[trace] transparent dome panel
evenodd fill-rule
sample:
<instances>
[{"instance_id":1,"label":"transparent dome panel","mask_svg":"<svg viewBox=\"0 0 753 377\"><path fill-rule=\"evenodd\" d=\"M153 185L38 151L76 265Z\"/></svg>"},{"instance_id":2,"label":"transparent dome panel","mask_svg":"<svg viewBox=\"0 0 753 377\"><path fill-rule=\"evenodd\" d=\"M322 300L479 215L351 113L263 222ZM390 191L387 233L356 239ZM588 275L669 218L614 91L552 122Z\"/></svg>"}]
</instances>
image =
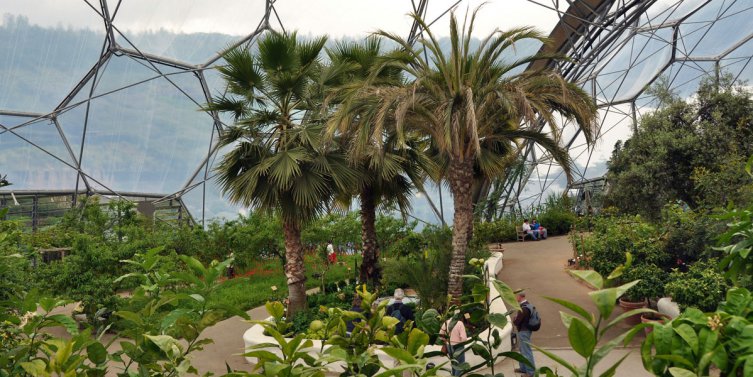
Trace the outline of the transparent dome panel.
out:
<instances>
[{"instance_id":1,"label":"transparent dome panel","mask_svg":"<svg viewBox=\"0 0 753 377\"><path fill-rule=\"evenodd\" d=\"M749 1L712 1L690 17L680 26L680 32L682 36L681 50L686 56L707 57L717 56L737 43L745 40L753 29L753 9Z\"/></svg>"},{"instance_id":2,"label":"transparent dome panel","mask_svg":"<svg viewBox=\"0 0 753 377\"><path fill-rule=\"evenodd\" d=\"M181 69L139 58L127 56L112 56L100 70L96 80L93 97L105 96L118 91L128 89L135 86L148 85L156 85L151 82L156 82L172 86L186 96L188 100L198 105L205 103L206 99L199 80L198 76L191 71Z\"/></svg>"},{"instance_id":3,"label":"transparent dome panel","mask_svg":"<svg viewBox=\"0 0 753 377\"><path fill-rule=\"evenodd\" d=\"M683 61L674 63L663 77L667 77L671 91L683 98L688 98L694 95L698 87L699 82L706 77L712 77L715 75L716 65L714 62Z\"/></svg>"},{"instance_id":4,"label":"transparent dome panel","mask_svg":"<svg viewBox=\"0 0 753 377\"><path fill-rule=\"evenodd\" d=\"M37 146L30 144L27 140L32 137L41 144L46 144L50 149L54 149L55 144L60 142L60 138L54 139L53 133L48 132L46 122L36 122L23 127L12 132L8 131L0 133L0 157L0 167L2 175L7 176L8 181L13 184L5 189L16 190L42 190L71 189L75 187L77 174L75 169L75 165L44 150L41 145Z\"/></svg>"},{"instance_id":5,"label":"transparent dome panel","mask_svg":"<svg viewBox=\"0 0 753 377\"><path fill-rule=\"evenodd\" d=\"M648 8L646 12L642 17L642 23L650 23L654 25L665 23L674 22L686 17L705 3L708 0L658 0L655 4Z\"/></svg>"},{"instance_id":6,"label":"transparent dome panel","mask_svg":"<svg viewBox=\"0 0 753 377\"><path fill-rule=\"evenodd\" d=\"M191 72L172 74L114 91L91 100L82 165L84 170L100 180L107 186L117 190L163 193L176 191L185 185L190 175L206 155L213 126L213 118L199 110L203 94L197 78ZM106 73L98 84L99 88L119 87L107 80L119 80L119 76ZM136 62L130 61L136 66L141 66Z\"/></svg>"},{"instance_id":7,"label":"transparent dome panel","mask_svg":"<svg viewBox=\"0 0 753 377\"><path fill-rule=\"evenodd\" d=\"M692 13L709 1L707 0L658 0L653 6L648 9L647 13L651 19L657 18L666 22L672 22L680 20L687 17Z\"/></svg>"},{"instance_id":8,"label":"transparent dome panel","mask_svg":"<svg viewBox=\"0 0 753 377\"><path fill-rule=\"evenodd\" d=\"M389 7L383 3L365 0L333 0L324 2L307 2L284 1L276 2L274 6L285 30L290 31L296 30L303 36L309 35L316 36L328 34L332 40L347 37L362 38L380 29L397 34L405 38L409 33L413 21L407 14L413 11L409 1L391 2ZM273 18L270 23L274 29L280 30L277 19Z\"/></svg>"},{"instance_id":9,"label":"transparent dome panel","mask_svg":"<svg viewBox=\"0 0 753 377\"><path fill-rule=\"evenodd\" d=\"M29 123L25 123L7 130L2 130L0 127L0 132L16 135L20 139L31 145L40 149L45 153L51 155L51 157L59 159L76 167L75 159L70 150L68 150L54 122L48 119L40 119Z\"/></svg>"},{"instance_id":10,"label":"transparent dome panel","mask_svg":"<svg viewBox=\"0 0 753 377\"><path fill-rule=\"evenodd\" d=\"M15 16L6 13L0 24L0 88L0 109L41 113L50 113L56 106L98 60L105 34L87 29L74 29L66 22L60 22L56 28L38 26L25 16ZM70 4L70 8L80 10L76 16L85 18L94 13L82 3ZM0 14L5 9L6 3L0 6ZM64 29L62 25L70 26Z\"/></svg>"},{"instance_id":11,"label":"transparent dome panel","mask_svg":"<svg viewBox=\"0 0 753 377\"><path fill-rule=\"evenodd\" d=\"M751 60L753 60L753 39L752 39L737 48L728 55L724 59L720 61L720 65L722 72L731 74L738 80L745 81L749 81L753 79L753 71L750 67Z\"/></svg>"},{"instance_id":12,"label":"transparent dome panel","mask_svg":"<svg viewBox=\"0 0 753 377\"><path fill-rule=\"evenodd\" d=\"M178 60L193 64L202 63L230 44L255 31L265 13L265 2L261 0L241 1L234 0L200 1L166 0L157 2L146 0L132 0L126 1L108 0L108 7L112 16L117 42L123 47L129 49L137 49L142 52Z\"/></svg>"},{"instance_id":13,"label":"transparent dome panel","mask_svg":"<svg viewBox=\"0 0 753 377\"><path fill-rule=\"evenodd\" d=\"M639 93L659 72L669 60L672 51L671 46L668 42L671 37L671 30L661 29L645 34L639 34L628 40L614 56L607 65L602 68L597 79L598 84L604 97L616 101L630 99Z\"/></svg>"}]
</instances>

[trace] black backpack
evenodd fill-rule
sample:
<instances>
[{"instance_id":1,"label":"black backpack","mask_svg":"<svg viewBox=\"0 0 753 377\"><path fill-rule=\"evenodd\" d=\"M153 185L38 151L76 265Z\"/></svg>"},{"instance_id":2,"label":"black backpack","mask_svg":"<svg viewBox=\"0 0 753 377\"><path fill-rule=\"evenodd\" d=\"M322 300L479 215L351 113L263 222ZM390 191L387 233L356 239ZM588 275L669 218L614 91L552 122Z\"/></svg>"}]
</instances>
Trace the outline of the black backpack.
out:
<instances>
[{"instance_id":1,"label":"black backpack","mask_svg":"<svg viewBox=\"0 0 753 377\"><path fill-rule=\"evenodd\" d=\"M399 322L396 326L396 330L395 333L398 334L403 332L404 322L405 324L406 319L400 310L403 304L393 304L392 310L389 315L399 320Z\"/></svg>"},{"instance_id":2,"label":"black backpack","mask_svg":"<svg viewBox=\"0 0 753 377\"><path fill-rule=\"evenodd\" d=\"M530 313L527 325L526 327L532 331L538 331L541 326L541 319L539 314L534 305L527 302L522 304L522 306L528 309Z\"/></svg>"}]
</instances>

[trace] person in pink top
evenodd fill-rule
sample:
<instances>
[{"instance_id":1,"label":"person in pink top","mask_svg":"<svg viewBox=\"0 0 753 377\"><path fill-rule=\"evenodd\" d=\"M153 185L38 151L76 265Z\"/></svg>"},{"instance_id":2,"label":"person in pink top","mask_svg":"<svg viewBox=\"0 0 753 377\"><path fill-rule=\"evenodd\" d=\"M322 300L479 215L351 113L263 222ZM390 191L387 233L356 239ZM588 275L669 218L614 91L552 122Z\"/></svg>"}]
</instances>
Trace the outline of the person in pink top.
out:
<instances>
[{"instance_id":1,"label":"person in pink top","mask_svg":"<svg viewBox=\"0 0 753 377\"><path fill-rule=\"evenodd\" d=\"M464 347L462 343L466 342L468 338L465 325L463 321L463 317L461 313L456 312L454 316L446 321L442 326L440 330L440 335L445 342L448 354L452 362L452 376L458 376L463 372L456 367L465 362ZM451 329L448 335L448 328Z\"/></svg>"}]
</instances>

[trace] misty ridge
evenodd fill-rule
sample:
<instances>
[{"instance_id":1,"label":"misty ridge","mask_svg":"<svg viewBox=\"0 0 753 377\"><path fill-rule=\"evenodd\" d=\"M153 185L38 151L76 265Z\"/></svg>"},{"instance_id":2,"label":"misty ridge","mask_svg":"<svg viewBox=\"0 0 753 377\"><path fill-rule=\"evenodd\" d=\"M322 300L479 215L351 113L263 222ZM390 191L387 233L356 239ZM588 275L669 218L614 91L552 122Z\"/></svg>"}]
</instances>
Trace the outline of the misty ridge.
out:
<instances>
[{"instance_id":1,"label":"misty ridge","mask_svg":"<svg viewBox=\"0 0 753 377\"><path fill-rule=\"evenodd\" d=\"M192 72L183 72L167 66L156 66L184 91L181 92L165 79L152 80L158 74L153 67L141 60L115 54L99 71L96 83L91 90L95 98L88 113L88 128L81 168L117 190L170 193L180 189L189 175L201 162L211 141L212 120L198 108L206 101L198 80ZM54 110L80 82L98 61L105 45L105 30L78 29L73 27L42 27L31 24L27 17L5 15L0 28L0 110L46 114ZM201 64L243 37L216 33L176 33L165 30L116 35L116 41L121 47L196 65ZM26 177L29 185L35 188L64 188L74 182L75 174L60 163L20 141L6 138L1 145L11 160L2 160L2 165L13 167L6 173L17 178ZM58 118L63 132L76 151L83 141L84 105L65 110ZM24 127L23 136L55 153L59 157L65 157L59 134L42 130L43 124ZM207 195L208 212L233 217L219 195ZM418 218L433 219L433 215L424 199L414 198L414 213ZM210 91L217 94L224 86L217 72L208 69L205 74ZM516 56L536 53L540 45L519 43L515 49ZM85 88L71 100L72 105L85 103L91 86L87 83ZM443 192L446 219L452 219L451 202L448 192ZM25 119L0 115L0 124L10 126ZM328 39L328 47L340 42L358 41L364 37ZM33 165L12 161L12 155L35 161ZM436 202L440 198L435 188L427 193ZM451 39L444 37L439 42L448 49ZM17 187L22 186L24 179L16 179ZM314 36L300 33L300 37L306 39ZM394 48L394 44L384 43L386 49ZM481 40L473 39L472 45L477 46Z\"/></svg>"}]
</instances>

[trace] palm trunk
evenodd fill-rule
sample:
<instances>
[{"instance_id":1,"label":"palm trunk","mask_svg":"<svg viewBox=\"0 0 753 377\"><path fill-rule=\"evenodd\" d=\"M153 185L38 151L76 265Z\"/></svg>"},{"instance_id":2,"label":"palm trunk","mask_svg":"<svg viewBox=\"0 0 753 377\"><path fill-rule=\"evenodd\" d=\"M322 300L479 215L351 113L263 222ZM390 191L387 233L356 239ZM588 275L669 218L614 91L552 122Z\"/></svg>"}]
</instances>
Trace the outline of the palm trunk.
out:
<instances>
[{"instance_id":1,"label":"palm trunk","mask_svg":"<svg viewBox=\"0 0 753 377\"><path fill-rule=\"evenodd\" d=\"M453 248L450 266L449 275L448 293L452 298L453 303L459 303L463 289L463 281L462 276L464 273L466 263L465 258L473 227L472 185L473 179L473 171L471 162L452 161L449 167L448 178L454 201L453 237L452 242Z\"/></svg>"},{"instance_id":2,"label":"palm trunk","mask_svg":"<svg viewBox=\"0 0 753 377\"><path fill-rule=\"evenodd\" d=\"M298 311L306 309L307 304L306 299L305 281L306 279L305 273L303 248L301 242L301 238L300 225L296 219L283 219L283 228L285 240L285 258L286 256L285 271L289 294L288 312L287 314L289 319Z\"/></svg>"},{"instance_id":3,"label":"palm trunk","mask_svg":"<svg viewBox=\"0 0 753 377\"><path fill-rule=\"evenodd\" d=\"M376 213L374 193L370 187L367 186L362 189L360 197L361 205L362 239L362 247L363 259L360 270L359 278L361 282L372 283L377 286L381 277L381 268L378 261L379 255L379 247L376 236L375 221Z\"/></svg>"}]
</instances>

